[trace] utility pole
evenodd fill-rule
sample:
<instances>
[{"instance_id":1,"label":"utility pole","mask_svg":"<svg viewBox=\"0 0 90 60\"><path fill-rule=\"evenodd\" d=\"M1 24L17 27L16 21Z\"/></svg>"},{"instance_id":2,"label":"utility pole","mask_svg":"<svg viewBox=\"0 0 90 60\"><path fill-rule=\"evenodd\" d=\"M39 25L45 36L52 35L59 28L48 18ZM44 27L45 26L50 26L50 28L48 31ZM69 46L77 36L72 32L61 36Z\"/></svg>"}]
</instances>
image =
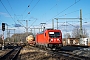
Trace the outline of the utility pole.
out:
<instances>
[{"instance_id":1,"label":"utility pole","mask_svg":"<svg viewBox=\"0 0 90 60\"><path fill-rule=\"evenodd\" d=\"M52 19L52 27L54 30L54 19Z\"/></svg>"},{"instance_id":2,"label":"utility pole","mask_svg":"<svg viewBox=\"0 0 90 60\"><path fill-rule=\"evenodd\" d=\"M58 19L62 19L60 18L53 18L57 20L57 30L58 28Z\"/></svg>"},{"instance_id":3,"label":"utility pole","mask_svg":"<svg viewBox=\"0 0 90 60\"><path fill-rule=\"evenodd\" d=\"M15 34L15 29L8 29L8 37L10 38L10 34ZM10 30L14 30L14 33L10 33ZM10 40L9 38L8 41L10 44ZM14 39L15 39L15 38L14 37Z\"/></svg>"},{"instance_id":4,"label":"utility pole","mask_svg":"<svg viewBox=\"0 0 90 60\"><path fill-rule=\"evenodd\" d=\"M57 21L57 30L58 28L58 19L56 19Z\"/></svg>"},{"instance_id":5,"label":"utility pole","mask_svg":"<svg viewBox=\"0 0 90 60\"><path fill-rule=\"evenodd\" d=\"M28 20L26 20L26 31L28 34Z\"/></svg>"},{"instance_id":6,"label":"utility pole","mask_svg":"<svg viewBox=\"0 0 90 60\"><path fill-rule=\"evenodd\" d=\"M21 24L22 24L22 26L26 29L27 37L28 35L28 27L29 29L28 25L28 21L31 21L29 20L16 20ZM26 21L26 26L23 25L20 21Z\"/></svg>"},{"instance_id":7,"label":"utility pole","mask_svg":"<svg viewBox=\"0 0 90 60\"><path fill-rule=\"evenodd\" d=\"M80 8L80 38L82 38L82 33L83 35L82 28L82 10Z\"/></svg>"}]
</instances>

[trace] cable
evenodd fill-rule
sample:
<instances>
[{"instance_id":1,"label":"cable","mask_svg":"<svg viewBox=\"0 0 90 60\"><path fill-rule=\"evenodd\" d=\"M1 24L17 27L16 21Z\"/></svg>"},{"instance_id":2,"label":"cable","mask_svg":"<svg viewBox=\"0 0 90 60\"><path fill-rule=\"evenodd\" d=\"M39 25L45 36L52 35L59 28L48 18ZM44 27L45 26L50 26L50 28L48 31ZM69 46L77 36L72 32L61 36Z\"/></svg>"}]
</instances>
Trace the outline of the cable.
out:
<instances>
[{"instance_id":1,"label":"cable","mask_svg":"<svg viewBox=\"0 0 90 60\"><path fill-rule=\"evenodd\" d=\"M72 12L59 16L60 17L65 16L76 12L80 10L77 10Z\"/></svg>"},{"instance_id":2,"label":"cable","mask_svg":"<svg viewBox=\"0 0 90 60\"><path fill-rule=\"evenodd\" d=\"M29 29L34 23L35 23L37 19L30 25Z\"/></svg>"},{"instance_id":3,"label":"cable","mask_svg":"<svg viewBox=\"0 0 90 60\"><path fill-rule=\"evenodd\" d=\"M26 8L22 14L23 15L27 10L30 6L30 4L34 1L32 0L29 4L27 8Z\"/></svg>"},{"instance_id":4,"label":"cable","mask_svg":"<svg viewBox=\"0 0 90 60\"><path fill-rule=\"evenodd\" d=\"M75 10L77 11L70 12L66 14L59 16L60 17L68 15L76 12L80 10Z\"/></svg>"},{"instance_id":5,"label":"cable","mask_svg":"<svg viewBox=\"0 0 90 60\"><path fill-rule=\"evenodd\" d=\"M68 15L76 12L80 10L75 10L77 11L73 11L63 15L59 16L60 17ZM46 22L47 22L47 21L46 20Z\"/></svg>"},{"instance_id":6,"label":"cable","mask_svg":"<svg viewBox=\"0 0 90 60\"><path fill-rule=\"evenodd\" d=\"M67 22L68 24L76 28L77 28L77 27Z\"/></svg>"},{"instance_id":7,"label":"cable","mask_svg":"<svg viewBox=\"0 0 90 60\"><path fill-rule=\"evenodd\" d=\"M30 12L34 9L39 2L40 0L37 1L37 2L31 10Z\"/></svg>"},{"instance_id":8,"label":"cable","mask_svg":"<svg viewBox=\"0 0 90 60\"><path fill-rule=\"evenodd\" d=\"M9 1L7 0L8 3L15 16L16 16L16 15L13 9L12 8L12 7Z\"/></svg>"},{"instance_id":9,"label":"cable","mask_svg":"<svg viewBox=\"0 0 90 60\"><path fill-rule=\"evenodd\" d=\"M50 10L51 10L56 6L58 5L56 3L54 6L49 9ZM46 14L47 14L48 10L47 12L42 15L42 16Z\"/></svg>"},{"instance_id":10,"label":"cable","mask_svg":"<svg viewBox=\"0 0 90 60\"><path fill-rule=\"evenodd\" d=\"M53 17L55 17L57 16L68 9L80 1L81 0L79 0L77 1L73 4L68 7Z\"/></svg>"},{"instance_id":11,"label":"cable","mask_svg":"<svg viewBox=\"0 0 90 60\"><path fill-rule=\"evenodd\" d=\"M40 0L37 1L37 2L31 10L30 12L34 9L39 2ZM27 14L25 18L29 15Z\"/></svg>"},{"instance_id":12,"label":"cable","mask_svg":"<svg viewBox=\"0 0 90 60\"><path fill-rule=\"evenodd\" d=\"M15 15L14 11L11 6L9 1L7 0L9 5Z\"/></svg>"},{"instance_id":13,"label":"cable","mask_svg":"<svg viewBox=\"0 0 90 60\"><path fill-rule=\"evenodd\" d=\"M57 16L65 11L74 5L80 1L81 0L79 0L77 1L65 9L53 17L53 18ZM47 22L51 20L51 19L47 21L45 22Z\"/></svg>"},{"instance_id":14,"label":"cable","mask_svg":"<svg viewBox=\"0 0 90 60\"><path fill-rule=\"evenodd\" d=\"M16 23L8 11L4 5L1 0L0 1L1 3L5 9L8 13L9 15L15 23Z\"/></svg>"}]
</instances>

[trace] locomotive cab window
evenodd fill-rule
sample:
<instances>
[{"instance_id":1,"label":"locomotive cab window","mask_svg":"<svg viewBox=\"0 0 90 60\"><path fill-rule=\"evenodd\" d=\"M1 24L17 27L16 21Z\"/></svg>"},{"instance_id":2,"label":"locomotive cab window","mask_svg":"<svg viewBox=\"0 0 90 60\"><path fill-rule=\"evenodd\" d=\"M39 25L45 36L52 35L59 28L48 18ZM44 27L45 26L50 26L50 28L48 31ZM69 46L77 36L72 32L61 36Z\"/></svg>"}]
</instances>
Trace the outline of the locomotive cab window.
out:
<instances>
[{"instance_id":1,"label":"locomotive cab window","mask_svg":"<svg viewBox=\"0 0 90 60\"><path fill-rule=\"evenodd\" d=\"M49 32L49 37L52 38L59 38L60 36L60 32Z\"/></svg>"}]
</instances>

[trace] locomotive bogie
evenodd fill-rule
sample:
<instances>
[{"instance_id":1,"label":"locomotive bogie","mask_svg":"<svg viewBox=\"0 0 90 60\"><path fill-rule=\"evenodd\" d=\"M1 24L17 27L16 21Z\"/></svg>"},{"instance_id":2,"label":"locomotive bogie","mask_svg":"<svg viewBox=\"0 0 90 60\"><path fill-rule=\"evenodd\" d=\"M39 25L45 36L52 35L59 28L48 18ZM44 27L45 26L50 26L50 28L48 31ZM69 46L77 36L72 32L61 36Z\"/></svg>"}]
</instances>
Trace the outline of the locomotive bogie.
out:
<instances>
[{"instance_id":1,"label":"locomotive bogie","mask_svg":"<svg viewBox=\"0 0 90 60\"><path fill-rule=\"evenodd\" d=\"M48 47L51 48L61 48L62 46L62 44L48 44Z\"/></svg>"}]
</instances>

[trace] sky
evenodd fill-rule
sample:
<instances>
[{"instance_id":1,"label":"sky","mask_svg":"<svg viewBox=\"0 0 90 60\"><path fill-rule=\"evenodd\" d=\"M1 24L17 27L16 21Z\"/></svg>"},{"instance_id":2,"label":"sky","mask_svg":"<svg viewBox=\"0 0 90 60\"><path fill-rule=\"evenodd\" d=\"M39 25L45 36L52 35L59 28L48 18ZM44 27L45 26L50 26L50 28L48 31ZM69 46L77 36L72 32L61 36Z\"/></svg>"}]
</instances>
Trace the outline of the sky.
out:
<instances>
[{"instance_id":1,"label":"sky","mask_svg":"<svg viewBox=\"0 0 90 60\"><path fill-rule=\"evenodd\" d=\"M9 25L8 28L9 29L14 29L16 30L15 33L22 33L26 31L25 29L26 25L26 19L28 22L28 27L32 28L36 27L34 28L39 28L41 27L40 23L46 23L45 26L47 28L52 28L52 19L54 19L54 27L56 30L57 25L56 24L57 21L54 18L80 18L80 8L82 11L82 19L83 19L82 21L83 25L82 23L83 28L85 28L89 34L90 30L89 32L90 27L89 29L90 23L90 0L0 0L0 27L1 25L0 29L2 29L2 23L5 23ZM76 27L74 26L79 26L80 24L79 19L74 20L74 19L71 20L67 19L59 19L59 28L63 33L63 35L67 32L71 34L72 30ZM25 27L17 27L13 26L16 24L22 24L20 25ZM0 30L1 32L0 34L2 34L2 30ZM35 33L39 32L37 31L37 29ZM7 32L5 29L5 33ZM30 31L30 29L27 30ZM14 32L12 31L11 31L12 33ZM69 26L64 26L67 25ZM85 23L86 22L88 23Z\"/></svg>"}]
</instances>

